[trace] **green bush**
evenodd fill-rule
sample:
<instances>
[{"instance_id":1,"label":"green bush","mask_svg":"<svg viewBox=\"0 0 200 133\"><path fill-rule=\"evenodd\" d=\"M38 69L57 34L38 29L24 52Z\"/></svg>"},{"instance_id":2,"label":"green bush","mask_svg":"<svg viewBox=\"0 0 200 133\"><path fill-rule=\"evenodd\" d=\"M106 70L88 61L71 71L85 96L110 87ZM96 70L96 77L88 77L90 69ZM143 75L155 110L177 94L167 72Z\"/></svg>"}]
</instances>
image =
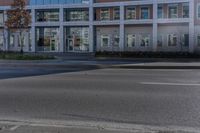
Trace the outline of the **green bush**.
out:
<instances>
[{"instance_id":1,"label":"green bush","mask_svg":"<svg viewBox=\"0 0 200 133\"><path fill-rule=\"evenodd\" d=\"M129 58L200 58L200 54L198 53L181 52L110 52L104 51L102 52L96 52L95 55L97 57L112 57Z\"/></svg>"},{"instance_id":2,"label":"green bush","mask_svg":"<svg viewBox=\"0 0 200 133\"><path fill-rule=\"evenodd\" d=\"M0 59L9 60L42 60L55 59L54 56L42 55L25 54L10 52L0 52Z\"/></svg>"}]
</instances>

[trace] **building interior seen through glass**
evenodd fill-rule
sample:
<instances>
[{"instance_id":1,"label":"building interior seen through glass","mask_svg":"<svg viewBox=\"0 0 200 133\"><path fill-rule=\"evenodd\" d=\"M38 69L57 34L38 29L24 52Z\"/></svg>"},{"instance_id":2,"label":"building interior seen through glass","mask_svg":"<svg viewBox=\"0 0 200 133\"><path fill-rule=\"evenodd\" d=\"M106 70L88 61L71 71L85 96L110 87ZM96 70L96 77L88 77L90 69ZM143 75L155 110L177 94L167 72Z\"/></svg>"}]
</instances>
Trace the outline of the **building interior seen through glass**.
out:
<instances>
[{"instance_id":1,"label":"building interior seen through glass","mask_svg":"<svg viewBox=\"0 0 200 133\"><path fill-rule=\"evenodd\" d=\"M69 51L73 52L74 51L89 51L89 28L87 27L69 27L67 28L66 29L66 50Z\"/></svg>"},{"instance_id":2,"label":"building interior seen through glass","mask_svg":"<svg viewBox=\"0 0 200 133\"><path fill-rule=\"evenodd\" d=\"M54 28L36 28L36 39L37 47L36 47L38 51L58 51L59 45L59 28L58 28L52 27Z\"/></svg>"}]
</instances>

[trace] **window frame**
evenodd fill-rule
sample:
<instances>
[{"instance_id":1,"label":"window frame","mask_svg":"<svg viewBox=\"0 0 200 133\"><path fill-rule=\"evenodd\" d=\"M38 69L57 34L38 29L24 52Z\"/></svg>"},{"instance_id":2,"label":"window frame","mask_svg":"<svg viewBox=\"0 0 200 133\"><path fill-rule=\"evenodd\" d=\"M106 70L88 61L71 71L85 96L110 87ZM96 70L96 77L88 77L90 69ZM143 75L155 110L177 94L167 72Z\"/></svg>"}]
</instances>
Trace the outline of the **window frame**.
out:
<instances>
[{"instance_id":1,"label":"window frame","mask_svg":"<svg viewBox=\"0 0 200 133\"><path fill-rule=\"evenodd\" d=\"M142 18L142 8L148 8L148 18L147 19L150 19L150 7L148 6L141 6L140 9L140 19L142 19L147 20L145 19L147 18Z\"/></svg>"},{"instance_id":2,"label":"window frame","mask_svg":"<svg viewBox=\"0 0 200 133\"><path fill-rule=\"evenodd\" d=\"M170 19L174 19L178 18L178 4L168 4L168 6L167 11L168 9L167 14L168 17L166 18ZM176 7L177 10L176 17L170 17L169 18L170 14L169 10L170 12L169 8L171 7Z\"/></svg>"},{"instance_id":3,"label":"window frame","mask_svg":"<svg viewBox=\"0 0 200 133\"><path fill-rule=\"evenodd\" d=\"M100 20L102 21L106 21L110 20L110 8L101 8L100 11ZM102 13L103 11L101 10L106 9L108 10L108 19L102 19L103 17L102 18Z\"/></svg>"},{"instance_id":4,"label":"window frame","mask_svg":"<svg viewBox=\"0 0 200 133\"><path fill-rule=\"evenodd\" d=\"M167 46L170 47L176 47L178 44L178 35L175 33L171 33L173 34L168 34L167 37ZM169 36L172 35L173 35L173 38L175 34L176 38L176 44L174 45L175 44L169 45Z\"/></svg>"},{"instance_id":5,"label":"window frame","mask_svg":"<svg viewBox=\"0 0 200 133\"><path fill-rule=\"evenodd\" d=\"M136 7L134 6L127 6L126 9L125 19L128 20L135 20L136 18L136 13L137 15L136 11ZM128 11L132 11L130 12L133 13L134 10L134 14L135 17L128 18ZM128 10L130 9L135 9L133 10ZM133 16L133 15L132 15L132 16Z\"/></svg>"},{"instance_id":6,"label":"window frame","mask_svg":"<svg viewBox=\"0 0 200 133\"><path fill-rule=\"evenodd\" d=\"M110 40L110 36L106 34L102 34L101 36L100 34L101 42L101 47L109 47L110 43L109 44ZM108 39L108 44L106 45L103 44L103 39Z\"/></svg>"},{"instance_id":7,"label":"window frame","mask_svg":"<svg viewBox=\"0 0 200 133\"><path fill-rule=\"evenodd\" d=\"M126 46L127 48L131 48L135 47L136 45L136 34L127 34L126 37ZM129 36L131 36L131 40L133 41L134 40L134 47L132 43L130 46L129 44ZM133 36L134 36L134 37L133 38Z\"/></svg>"}]
</instances>

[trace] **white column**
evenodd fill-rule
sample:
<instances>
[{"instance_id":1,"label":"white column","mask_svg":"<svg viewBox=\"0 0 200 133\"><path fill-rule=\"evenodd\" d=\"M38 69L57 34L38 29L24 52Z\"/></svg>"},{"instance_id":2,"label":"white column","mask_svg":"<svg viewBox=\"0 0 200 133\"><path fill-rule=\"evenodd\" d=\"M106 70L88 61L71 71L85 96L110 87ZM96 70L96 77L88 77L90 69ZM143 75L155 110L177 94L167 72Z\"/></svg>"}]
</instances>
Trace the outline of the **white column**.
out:
<instances>
[{"instance_id":1,"label":"white column","mask_svg":"<svg viewBox=\"0 0 200 133\"><path fill-rule=\"evenodd\" d=\"M4 26L4 44L3 48L5 48L2 50L7 51L9 50L9 34L8 30L6 26ZM4 23L7 19L7 13L8 12L4 11Z\"/></svg>"},{"instance_id":2,"label":"white column","mask_svg":"<svg viewBox=\"0 0 200 133\"><path fill-rule=\"evenodd\" d=\"M59 49L58 47L59 51L60 52L64 52L64 28L63 24L64 20L64 9L62 8L60 8L60 17L59 15L60 21L60 28L58 29L60 29L59 33L60 32L59 40L60 44L59 42Z\"/></svg>"},{"instance_id":3,"label":"white column","mask_svg":"<svg viewBox=\"0 0 200 133\"><path fill-rule=\"evenodd\" d=\"M89 52L94 52L94 25L93 27L94 16L93 1L93 0L88 1L90 2L89 5Z\"/></svg>"},{"instance_id":4,"label":"white column","mask_svg":"<svg viewBox=\"0 0 200 133\"><path fill-rule=\"evenodd\" d=\"M36 44L35 31L36 30L35 27L35 9L31 9L32 20L31 29L31 43L32 47L31 51L34 52L36 52Z\"/></svg>"},{"instance_id":5,"label":"white column","mask_svg":"<svg viewBox=\"0 0 200 133\"><path fill-rule=\"evenodd\" d=\"M158 26L157 19L158 19L157 15L158 5L157 0L154 0L153 3L153 51L156 52L157 51L157 47L158 33Z\"/></svg>"},{"instance_id":6,"label":"white column","mask_svg":"<svg viewBox=\"0 0 200 133\"><path fill-rule=\"evenodd\" d=\"M120 46L120 51L124 51L124 44L125 46L124 42L125 38L124 40L125 35L125 31L124 20L124 6L125 5L121 4L120 9L120 36L119 34L120 38L120 42L119 46L120 44L119 48Z\"/></svg>"},{"instance_id":7,"label":"white column","mask_svg":"<svg viewBox=\"0 0 200 133\"><path fill-rule=\"evenodd\" d=\"M195 38L195 34L194 19L194 8L195 4L194 6L194 0L190 0L189 5L189 13L190 17L188 18L190 18L189 27L189 52L192 53L194 52L194 44L195 40L194 42Z\"/></svg>"}]
</instances>

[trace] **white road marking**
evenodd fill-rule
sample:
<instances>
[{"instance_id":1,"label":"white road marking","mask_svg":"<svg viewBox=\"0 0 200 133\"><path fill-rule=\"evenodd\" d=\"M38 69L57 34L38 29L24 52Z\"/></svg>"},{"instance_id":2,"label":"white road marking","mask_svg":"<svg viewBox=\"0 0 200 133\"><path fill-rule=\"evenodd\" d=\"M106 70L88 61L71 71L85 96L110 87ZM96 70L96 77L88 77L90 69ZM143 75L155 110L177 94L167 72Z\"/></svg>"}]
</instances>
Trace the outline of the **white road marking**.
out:
<instances>
[{"instance_id":1,"label":"white road marking","mask_svg":"<svg viewBox=\"0 0 200 133\"><path fill-rule=\"evenodd\" d=\"M193 84L179 83L171 83L157 82L142 82L139 84L148 85L161 85L174 86L200 86L200 84Z\"/></svg>"},{"instance_id":2,"label":"white road marking","mask_svg":"<svg viewBox=\"0 0 200 133\"><path fill-rule=\"evenodd\" d=\"M18 127L19 129L20 125L16 125L14 126L9 129L11 131L15 131Z\"/></svg>"}]
</instances>

